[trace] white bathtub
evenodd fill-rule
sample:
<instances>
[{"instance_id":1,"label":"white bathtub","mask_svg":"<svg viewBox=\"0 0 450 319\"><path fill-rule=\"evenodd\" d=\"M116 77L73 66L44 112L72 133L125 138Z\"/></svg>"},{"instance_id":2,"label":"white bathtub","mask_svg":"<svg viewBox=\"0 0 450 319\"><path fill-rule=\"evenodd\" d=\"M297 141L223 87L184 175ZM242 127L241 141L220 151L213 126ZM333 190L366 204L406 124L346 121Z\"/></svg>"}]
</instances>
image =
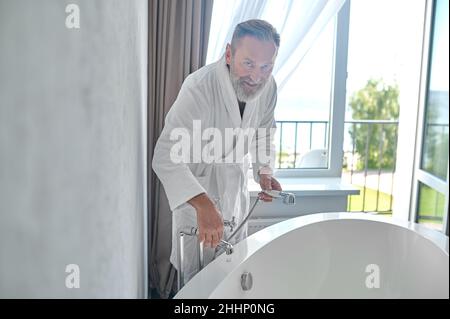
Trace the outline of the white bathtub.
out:
<instances>
[{"instance_id":1,"label":"white bathtub","mask_svg":"<svg viewBox=\"0 0 450 319\"><path fill-rule=\"evenodd\" d=\"M324 213L298 217L273 225L254 234L236 245L233 255L221 255L190 280L178 293L174 298L449 298L449 240L447 236L414 223L401 222L377 216L359 213ZM246 272L250 273L253 280L252 289L245 291L241 285L241 275Z\"/></svg>"}]
</instances>

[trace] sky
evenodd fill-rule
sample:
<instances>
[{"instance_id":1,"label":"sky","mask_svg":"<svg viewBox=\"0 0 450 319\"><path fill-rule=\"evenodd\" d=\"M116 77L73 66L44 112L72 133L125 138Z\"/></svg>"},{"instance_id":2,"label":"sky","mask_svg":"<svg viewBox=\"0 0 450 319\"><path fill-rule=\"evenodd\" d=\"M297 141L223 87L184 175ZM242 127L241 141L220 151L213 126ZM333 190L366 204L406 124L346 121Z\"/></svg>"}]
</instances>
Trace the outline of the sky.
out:
<instances>
[{"instance_id":1,"label":"sky","mask_svg":"<svg viewBox=\"0 0 450 319\"><path fill-rule=\"evenodd\" d=\"M435 33L435 37L433 47L432 57L434 64L432 67L432 71L433 75L430 80L430 89L440 91L449 91L449 24L448 20L449 10L449 0L439 0L437 3L437 8L435 22L438 27L439 31Z\"/></svg>"}]
</instances>

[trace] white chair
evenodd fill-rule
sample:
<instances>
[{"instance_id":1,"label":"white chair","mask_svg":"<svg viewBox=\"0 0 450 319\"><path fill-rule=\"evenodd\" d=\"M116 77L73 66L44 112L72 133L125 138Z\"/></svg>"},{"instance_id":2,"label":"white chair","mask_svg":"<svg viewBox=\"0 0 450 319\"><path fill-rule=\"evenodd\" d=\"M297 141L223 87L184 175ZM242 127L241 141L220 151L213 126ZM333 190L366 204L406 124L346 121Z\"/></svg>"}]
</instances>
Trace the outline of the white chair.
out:
<instances>
[{"instance_id":1,"label":"white chair","mask_svg":"<svg viewBox=\"0 0 450 319\"><path fill-rule=\"evenodd\" d=\"M298 168L327 168L328 156L328 151L325 149L313 149L303 154L299 160Z\"/></svg>"}]
</instances>

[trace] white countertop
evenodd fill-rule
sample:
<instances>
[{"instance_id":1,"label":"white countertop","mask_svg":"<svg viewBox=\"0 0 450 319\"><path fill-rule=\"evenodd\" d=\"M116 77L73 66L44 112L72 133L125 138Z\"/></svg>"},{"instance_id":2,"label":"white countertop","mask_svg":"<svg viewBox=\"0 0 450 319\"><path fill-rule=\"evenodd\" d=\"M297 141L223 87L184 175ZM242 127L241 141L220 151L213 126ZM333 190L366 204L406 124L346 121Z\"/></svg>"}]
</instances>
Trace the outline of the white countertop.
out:
<instances>
[{"instance_id":1,"label":"white countertop","mask_svg":"<svg viewBox=\"0 0 450 319\"><path fill-rule=\"evenodd\" d=\"M307 177L285 178L287 177L279 178L275 177L280 183L284 191L292 193L298 196L336 196L359 195L359 190L355 187L347 183L343 183L341 178L329 178L319 177L315 178ZM256 197L261 190L260 186L252 178L249 179L248 188L251 197Z\"/></svg>"}]
</instances>

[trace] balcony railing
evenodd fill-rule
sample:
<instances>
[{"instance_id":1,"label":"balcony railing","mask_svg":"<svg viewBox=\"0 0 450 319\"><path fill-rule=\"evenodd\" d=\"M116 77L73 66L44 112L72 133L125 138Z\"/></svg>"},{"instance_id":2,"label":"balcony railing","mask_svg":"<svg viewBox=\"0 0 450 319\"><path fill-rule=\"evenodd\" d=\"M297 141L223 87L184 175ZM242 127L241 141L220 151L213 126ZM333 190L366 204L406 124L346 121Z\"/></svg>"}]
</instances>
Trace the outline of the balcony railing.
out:
<instances>
[{"instance_id":1,"label":"balcony railing","mask_svg":"<svg viewBox=\"0 0 450 319\"><path fill-rule=\"evenodd\" d=\"M313 136L314 128L318 127L322 129L324 133L321 142L322 148L326 149L328 144L328 139L327 137L329 121L277 121L277 132L279 132L278 144L279 148L277 153L278 159L277 157L278 168L300 168L297 162L301 154L298 150L307 148L309 150L313 149ZM285 147L284 149L287 154L293 156L292 166L290 165L285 165L282 163L283 145L283 138L285 138L284 133L286 134L286 126L293 126L294 134L294 152L292 152ZM309 133L309 142L300 144L298 137L299 133L302 128L305 128ZM315 145L316 148L319 145Z\"/></svg>"},{"instance_id":2,"label":"balcony railing","mask_svg":"<svg viewBox=\"0 0 450 319\"><path fill-rule=\"evenodd\" d=\"M343 180L360 188L361 192L359 196L353 195L349 197L349 211L388 213L392 213L392 195L396 158L396 151L398 132L398 121L378 120L353 120L345 122L343 174L342 175ZM278 147L277 158L277 167L285 169L312 168L327 169L329 125L329 121L278 121L276 142ZM316 158L316 165L312 164Z\"/></svg>"}]
</instances>

